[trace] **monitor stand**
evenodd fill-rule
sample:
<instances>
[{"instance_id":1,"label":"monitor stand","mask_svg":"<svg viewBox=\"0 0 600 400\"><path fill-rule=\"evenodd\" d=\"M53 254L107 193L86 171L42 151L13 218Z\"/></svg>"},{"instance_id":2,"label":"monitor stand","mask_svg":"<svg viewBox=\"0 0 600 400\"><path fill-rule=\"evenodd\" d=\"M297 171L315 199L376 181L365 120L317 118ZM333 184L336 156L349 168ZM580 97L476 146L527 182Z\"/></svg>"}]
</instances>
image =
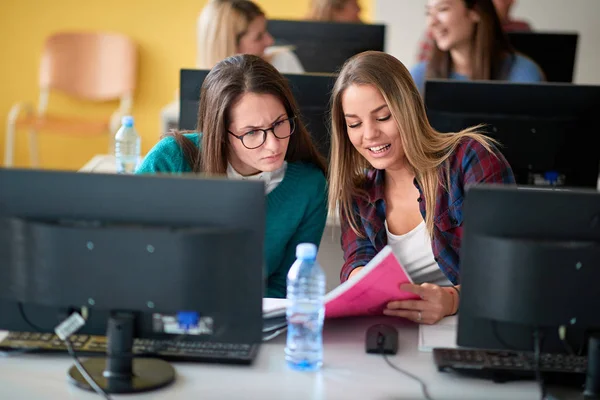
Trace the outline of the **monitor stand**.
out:
<instances>
[{"instance_id":1,"label":"monitor stand","mask_svg":"<svg viewBox=\"0 0 600 400\"><path fill-rule=\"evenodd\" d=\"M161 388L173 382L175 378L175 370L169 363L163 360L150 358L133 358L133 347L134 315L127 313L118 313L111 316L108 321L107 334L107 357L93 358L83 361L82 364L98 385L108 393L135 393L149 391ZM83 389L92 391L93 389L77 369L76 366L72 366L68 372L71 383Z\"/></svg>"},{"instance_id":2,"label":"monitor stand","mask_svg":"<svg viewBox=\"0 0 600 400\"><path fill-rule=\"evenodd\" d=\"M600 333L596 332L589 337L588 352L588 359L586 379L584 390L584 395L586 399L600 399Z\"/></svg>"}]
</instances>

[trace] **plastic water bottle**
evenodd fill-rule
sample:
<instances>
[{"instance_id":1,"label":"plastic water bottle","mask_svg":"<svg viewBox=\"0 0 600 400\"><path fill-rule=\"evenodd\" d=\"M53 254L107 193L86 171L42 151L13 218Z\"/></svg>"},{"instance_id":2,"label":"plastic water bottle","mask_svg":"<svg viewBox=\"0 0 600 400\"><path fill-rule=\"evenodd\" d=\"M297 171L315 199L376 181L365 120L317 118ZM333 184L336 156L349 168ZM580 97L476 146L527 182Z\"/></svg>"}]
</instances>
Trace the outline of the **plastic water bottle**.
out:
<instances>
[{"instance_id":1,"label":"plastic water bottle","mask_svg":"<svg viewBox=\"0 0 600 400\"><path fill-rule=\"evenodd\" d=\"M287 278L287 298L289 302L286 315L288 324L285 356L288 366L296 370L311 371L318 370L322 366L323 354L322 334L324 315L325 273L316 260L317 248L313 243L302 243L297 246L296 253L297 259L289 271Z\"/></svg>"},{"instance_id":2,"label":"plastic water bottle","mask_svg":"<svg viewBox=\"0 0 600 400\"><path fill-rule=\"evenodd\" d=\"M141 139L134 127L134 118L131 116L124 116L122 119L122 124L115 136L115 155L118 173L126 173L130 174L134 172L140 160L141 152Z\"/></svg>"}]
</instances>

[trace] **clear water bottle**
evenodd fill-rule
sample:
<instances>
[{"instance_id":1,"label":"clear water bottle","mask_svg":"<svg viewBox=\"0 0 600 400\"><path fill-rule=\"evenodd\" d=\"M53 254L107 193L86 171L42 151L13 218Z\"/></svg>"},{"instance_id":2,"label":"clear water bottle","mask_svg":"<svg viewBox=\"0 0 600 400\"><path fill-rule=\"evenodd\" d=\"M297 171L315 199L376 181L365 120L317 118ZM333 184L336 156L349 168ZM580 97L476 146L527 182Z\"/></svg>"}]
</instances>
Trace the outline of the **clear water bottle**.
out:
<instances>
[{"instance_id":1,"label":"clear water bottle","mask_svg":"<svg viewBox=\"0 0 600 400\"><path fill-rule=\"evenodd\" d=\"M322 366L323 352L322 334L324 317L325 273L316 259L317 253L317 247L310 243L302 243L297 246L296 255L297 259L290 269L287 278L287 297L288 301L287 316L288 327L287 332L287 341L285 351L287 365L296 370L311 371L318 370Z\"/></svg>"},{"instance_id":2,"label":"clear water bottle","mask_svg":"<svg viewBox=\"0 0 600 400\"><path fill-rule=\"evenodd\" d=\"M137 166L140 160L141 152L141 139L134 127L134 118L131 116L124 116L122 119L122 124L115 136L115 155L118 173L125 173L129 174L134 173Z\"/></svg>"}]
</instances>

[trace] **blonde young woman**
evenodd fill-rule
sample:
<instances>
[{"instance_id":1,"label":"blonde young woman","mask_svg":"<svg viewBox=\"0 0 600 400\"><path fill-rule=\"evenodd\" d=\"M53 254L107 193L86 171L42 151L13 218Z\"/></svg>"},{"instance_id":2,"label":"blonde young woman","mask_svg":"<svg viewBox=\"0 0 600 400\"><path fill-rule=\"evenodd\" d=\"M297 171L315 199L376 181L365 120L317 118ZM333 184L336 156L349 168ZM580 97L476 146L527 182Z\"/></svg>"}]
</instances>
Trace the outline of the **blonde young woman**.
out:
<instances>
[{"instance_id":1,"label":"blonde young woman","mask_svg":"<svg viewBox=\"0 0 600 400\"><path fill-rule=\"evenodd\" d=\"M307 19L311 20L329 22L339 22L358 23L362 22L360 18L361 9L357 0L311 0L310 8Z\"/></svg>"},{"instance_id":2,"label":"blonde young woman","mask_svg":"<svg viewBox=\"0 0 600 400\"><path fill-rule=\"evenodd\" d=\"M266 18L262 9L252 1L244 0L209 0L198 18L197 27L197 54L196 69L210 69L225 58L238 54L249 54L261 57L273 65L280 73L304 73L304 69L296 56L289 48L272 46L274 41L266 29ZM179 93L177 92L174 101L163 108L161 112L163 122L162 131L167 132L171 126L177 126L180 112Z\"/></svg>"},{"instance_id":3,"label":"blonde young woman","mask_svg":"<svg viewBox=\"0 0 600 400\"><path fill-rule=\"evenodd\" d=\"M420 94L409 72L402 63L390 55L379 52L364 52L346 62L335 84L332 97L332 136L329 187L329 209L339 209L342 228L342 245L345 261L341 273L341 280L345 281L369 262L384 246L389 245L414 282L398 289L418 294L421 299L414 301L391 301L383 314L407 318L420 323L435 323L445 316L457 313L460 287L459 254L462 232L462 205L466 187L479 183L514 183L514 175L506 160L495 148L492 140L470 129L456 133L441 134L430 126Z\"/></svg>"},{"instance_id":4,"label":"blonde young woman","mask_svg":"<svg viewBox=\"0 0 600 400\"><path fill-rule=\"evenodd\" d=\"M273 47L274 41L267 29L267 21L264 11L254 2L247 0L210 0L199 16L197 26L197 68L204 69L210 69L220 61L235 54L250 54L262 57L269 62L281 73L303 73L304 69L295 54L288 47Z\"/></svg>"}]
</instances>

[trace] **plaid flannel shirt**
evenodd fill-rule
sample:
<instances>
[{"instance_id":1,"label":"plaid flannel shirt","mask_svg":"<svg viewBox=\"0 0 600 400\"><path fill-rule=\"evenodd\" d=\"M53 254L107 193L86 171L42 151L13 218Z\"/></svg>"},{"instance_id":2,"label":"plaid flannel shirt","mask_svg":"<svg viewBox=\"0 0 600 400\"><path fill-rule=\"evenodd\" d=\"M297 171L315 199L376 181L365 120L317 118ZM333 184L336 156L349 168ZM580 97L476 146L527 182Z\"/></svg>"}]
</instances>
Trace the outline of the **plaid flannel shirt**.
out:
<instances>
[{"instance_id":1,"label":"plaid flannel shirt","mask_svg":"<svg viewBox=\"0 0 600 400\"><path fill-rule=\"evenodd\" d=\"M482 144L472 139L464 139L447 161L450 173L450 183L448 192L441 184L437 189L432 246L435 259L445 276L454 284L459 284L459 251L461 244L463 215L462 208L465 191L470 185L481 183L514 184L515 179L511 168L502 154L495 147L493 153L488 152ZM341 225L342 233L341 242L345 260L340 276L342 282L347 280L352 270L357 267L364 266L381 250L387 245L387 236L384 224L386 213L384 197L384 171L372 169L367 173L365 187L369 198L354 198L353 203L353 210L357 217L361 237L354 232L347 221L342 220ZM419 204L421 214L425 220L425 203L421 189L415 179L414 183L419 192L419 198L415 199Z\"/></svg>"}]
</instances>

